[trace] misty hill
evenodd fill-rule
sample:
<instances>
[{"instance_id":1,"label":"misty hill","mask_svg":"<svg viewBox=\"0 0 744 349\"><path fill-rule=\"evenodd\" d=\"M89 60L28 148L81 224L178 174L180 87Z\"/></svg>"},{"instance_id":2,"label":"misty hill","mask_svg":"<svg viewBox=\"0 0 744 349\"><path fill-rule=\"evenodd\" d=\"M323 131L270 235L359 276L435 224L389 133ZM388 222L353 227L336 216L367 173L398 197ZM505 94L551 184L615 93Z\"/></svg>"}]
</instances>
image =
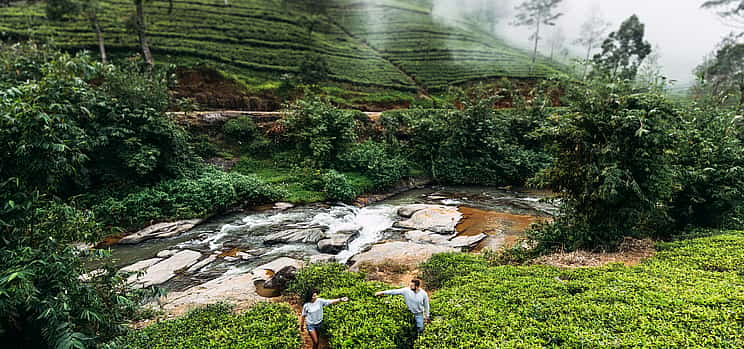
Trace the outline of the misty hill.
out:
<instances>
[{"instance_id":1,"label":"misty hill","mask_svg":"<svg viewBox=\"0 0 744 349\"><path fill-rule=\"evenodd\" d=\"M553 71L548 63L542 61L533 67L527 53L512 47L472 23L447 19L431 15L431 5L425 0L386 0L368 1L336 0L327 3L315 2L268 0L230 0L229 7L221 0L174 0L172 13L168 13L169 2L165 1L146 1L147 31L156 60L175 63L182 66L207 65L254 86L277 86L282 74L298 72L300 65L312 57L320 57L326 62L331 80L344 86L411 92L424 90L433 92L442 90L450 85L476 80L498 78L541 78ZM96 38L87 21L79 17L58 21L46 20L44 2L28 5L19 3L8 8L0 8L0 36L9 39L35 38L48 40L65 49L88 49L96 53ZM125 56L137 53L137 38L128 24L135 7L130 0L105 1L101 18L107 48L110 55Z\"/></svg>"}]
</instances>

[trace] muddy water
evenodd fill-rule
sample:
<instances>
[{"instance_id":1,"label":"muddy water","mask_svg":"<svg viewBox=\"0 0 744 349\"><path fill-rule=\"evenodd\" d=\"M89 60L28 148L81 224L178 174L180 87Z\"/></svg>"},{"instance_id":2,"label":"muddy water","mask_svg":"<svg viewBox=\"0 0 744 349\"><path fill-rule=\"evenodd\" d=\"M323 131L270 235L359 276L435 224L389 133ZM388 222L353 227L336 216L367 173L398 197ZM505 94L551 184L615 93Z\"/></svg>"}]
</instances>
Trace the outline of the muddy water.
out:
<instances>
[{"instance_id":1,"label":"muddy water","mask_svg":"<svg viewBox=\"0 0 744 349\"><path fill-rule=\"evenodd\" d=\"M401 239L403 231L392 226L398 220L397 209L401 206L416 203L436 204L457 206L463 214L463 219L457 227L461 234L474 235L484 232L491 235L480 247L495 246L518 237L531 223L550 218L556 211L554 204L543 202L544 194L511 192L487 187L436 187L413 190L363 208L339 204L315 204L296 207L285 210L246 211L212 219L176 238L151 241L132 246L112 246L112 253L122 266L153 257L160 251L168 249L188 249L202 252L203 256L220 255L215 261L196 271L180 273L163 286L171 290L180 290L227 273L240 273L280 257L306 259L319 253L315 244L296 243L272 245L265 245L266 235L290 229L303 229L320 228L327 232L358 230L360 234L335 258L343 263L372 244L380 241ZM242 259L234 257L237 251L245 252Z\"/></svg>"}]
</instances>

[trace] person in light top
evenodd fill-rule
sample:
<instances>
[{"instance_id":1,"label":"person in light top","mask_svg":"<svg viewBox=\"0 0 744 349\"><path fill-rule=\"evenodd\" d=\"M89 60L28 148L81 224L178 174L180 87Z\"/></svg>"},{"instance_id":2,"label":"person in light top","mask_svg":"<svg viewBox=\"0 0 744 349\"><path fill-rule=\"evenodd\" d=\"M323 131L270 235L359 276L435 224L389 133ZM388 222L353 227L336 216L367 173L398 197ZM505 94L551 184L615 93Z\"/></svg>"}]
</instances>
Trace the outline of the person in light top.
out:
<instances>
[{"instance_id":1,"label":"person in light top","mask_svg":"<svg viewBox=\"0 0 744 349\"><path fill-rule=\"evenodd\" d=\"M430 309L429 300L427 292L420 287L420 280L414 279L410 282L409 287L405 287L400 289L389 290L375 293L376 296L393 295L402 295L409 310L414 316L414 317L418 332L423 332L425 322L429 322L430 318Z\"/></svg>"},{"instance_id":2,"label":"person in light top","mask_svg":"<svg viewBox=\"0 0 744 349\"><path fill-rule=\"evenodd\" d=\"M347 302L349 298L345 297L331 300L320 298L319 299L317 290L311 290L305 294L304 301L305 302L302 309L301 324L301 328L306 325L309 334L313 343L313 349L318 349L319 343L319 337L318 332L321 326L323 318L323 308L340 302Z\"/></svg>"}]
</instances>

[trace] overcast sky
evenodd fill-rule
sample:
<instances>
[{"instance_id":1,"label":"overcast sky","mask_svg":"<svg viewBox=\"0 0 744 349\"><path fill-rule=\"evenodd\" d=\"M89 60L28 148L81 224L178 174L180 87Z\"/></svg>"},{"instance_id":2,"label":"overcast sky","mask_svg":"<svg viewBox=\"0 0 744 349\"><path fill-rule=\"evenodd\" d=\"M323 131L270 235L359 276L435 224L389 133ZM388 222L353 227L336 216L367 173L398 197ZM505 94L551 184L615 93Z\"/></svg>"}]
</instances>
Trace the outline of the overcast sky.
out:
<instances>
[{"instance_id":1,"label":"overcast sky","mask_svg":"<svg viewBox=\"0 0 744 349\"><path fill-rule=\"evenodd\" d=\"M623 20L633 14L637 14L642 22L646 24L646 37L649 42L660 49L660 62L669 78L679 81L680 86L693 80L692 71L702 61L704 56L713 51L718 43L732 28L725 25L713 11L701 9L700 6L703 0L564 0L562 10L565 14L558 22L570 42L578 36L580 27L593 8L598 7L604 18L612 23L611 30L615 30ZM510 34L510 40L519 40L526 41L526 36L522 35L507 23L502 23L504 32ZM516 4L519 0L510 0Z\"/></svg>"}]
</instances>

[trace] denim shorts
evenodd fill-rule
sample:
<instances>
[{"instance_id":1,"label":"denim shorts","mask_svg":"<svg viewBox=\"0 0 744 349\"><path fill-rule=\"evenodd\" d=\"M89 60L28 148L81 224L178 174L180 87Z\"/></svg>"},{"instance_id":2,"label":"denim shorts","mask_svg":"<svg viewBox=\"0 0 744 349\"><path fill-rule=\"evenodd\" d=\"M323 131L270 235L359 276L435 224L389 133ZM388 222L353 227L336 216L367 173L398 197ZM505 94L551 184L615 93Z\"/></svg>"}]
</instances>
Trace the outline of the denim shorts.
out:
<instances>
[{"instance_id":1,"label":"denim shorts","mask_svg":"<svg viewBox=\"0 0 744 349\"><path fill-rule=\"evenodd\" d=\"M307 323L306 325L307 329L308 332L315 331L316 333L320 330L321 324L322 323L314 324Z\"/></svg>"}]
</instances>

